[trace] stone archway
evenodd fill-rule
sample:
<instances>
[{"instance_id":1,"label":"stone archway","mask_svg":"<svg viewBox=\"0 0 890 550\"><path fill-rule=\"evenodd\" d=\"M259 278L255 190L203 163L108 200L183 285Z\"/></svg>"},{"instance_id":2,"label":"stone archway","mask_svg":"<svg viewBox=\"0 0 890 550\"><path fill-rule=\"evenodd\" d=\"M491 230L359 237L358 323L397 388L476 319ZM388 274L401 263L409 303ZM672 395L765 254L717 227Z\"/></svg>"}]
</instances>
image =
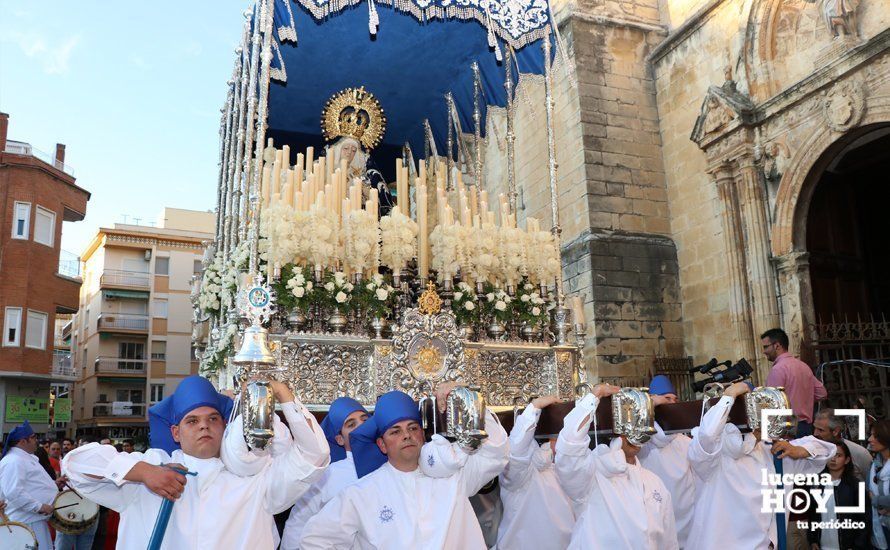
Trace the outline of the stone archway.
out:
<instances>
[{"instance_id":1,"label":"stone archway","mask_svg":"<svg viewBox=\"0 0 890 550\"><path fill-rule=\"evenodd\" d=\"M814 338L807 327L815 326L816 318L807 245L807 222L813 195L827 168L849 147L865 136L890 126L890 96L870 97L867 103L848 87L844 88L838 86L832 93L826 94L822 104L828 124L816 130L802 143L793 156L777 190L771 235L771 253L777 269L783 323L793 342L801 342L804 349L796 350L806 359L816 359L806 344ZM839 104L844 116L833 119L831 109Z\"/></svg>"}]
</instances>

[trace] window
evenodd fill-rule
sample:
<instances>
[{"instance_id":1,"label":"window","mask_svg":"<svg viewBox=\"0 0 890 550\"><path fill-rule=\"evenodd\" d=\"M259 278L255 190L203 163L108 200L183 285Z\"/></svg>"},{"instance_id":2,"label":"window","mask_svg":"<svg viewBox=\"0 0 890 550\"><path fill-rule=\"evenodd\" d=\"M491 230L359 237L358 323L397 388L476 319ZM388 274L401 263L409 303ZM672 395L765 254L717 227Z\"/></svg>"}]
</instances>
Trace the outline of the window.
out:
<instances>
[{"instance_id":1,"label":"window","mask_svg":"<svg viewBox=\"0 0 890 550\"><path fill-rule=\"evenodd\" d=\"M55 213L38 206L36 212L34 234L34 241L47 246L52 247L54 243L55 225Z\"/></svg>"},{"instance_id":2,"label":"window","mask_svg":"<svg viewBox=\"0 0 890 550\"><path fill-rule=\"evenodd\" d=\"M151 344L151 359L156 360L166 360L166 341L153 341Z\"/></svg>"},{"instance_id":3,"label":"window","mask_svg":"<svg viewBox=\"0 0 890 550\"><path fill-rule=\"evenodd\" d=\"M151 404L154 404L164 399L164 384L152 384L150 388L151 392L150 394L151 400Z\"/></svg>"},{"instance_id":4,"label":"window","mask_svg":"<svg viewBox=\"0 0 890 550\"><path fill-rule=\"evenodd\" d=\"M143 390L139 389L118 389L116 392L116 397L115 401L124 402L131 402L135 404L139 404L143 403Z\"/></svg>"},{"instance_id":5,"label":"window","mask_svg":"<svg viewBox=\"0 0 890 550\"><path fill-rule=\"evenodd\" d=\"M22 315L22 309L17 307L7 307L5 310L5 316L3 328L3 346L20 346L20 339Z\"/></svg>"},{"instance_id":6,"label":"window","mask_svg":"<svg viewBox=\"0 0 890 550\"><path fill-rule=\"evenodd\" d=\"M157 257L155 267L155 275L169 275L169 257Z\"/></svg>"},{"instance_id":7,"label":"window","mask_svg":"<svg viewBox=\"0 0 890 550\"><path fill-rule=\"evenodd\" d=\"M47 321L48 317L46 313L28 310L27 316L26 337L25 343L26 347L38 349L45 349L47 326Z\"/></svg>"},{"instance_id":8,"label":"window","mask_svg":"<svg viewBox=\"0 0 890 550\"><path fill-rule=\"evenodd\" d=\"M140 360L144 359L144 343L138 342L119 342L119 357L125 359L136 359Z\"/></svg>"},{"instance_id":9,"label":"window","mask_svg":"<svg viewBox=\"0 0 890 550\"><path fill-rule=\"evenodd\" d=\"M165 300L154 300L152 309L153 311L153 317L158 318L162 318L166 319L168 315L168 302Z\"/></svg>"},{"instance_id":10,"label":"window","mask_svg":"<svg viewBox=\"0 0 890 550\"><path fill-rule=\"evenodd\" d=\"M203 271L203 265L202 260L198 259L196 259L193 263L193 273L196 274L201 274Z\"/></svg>"},{"instance_id":11,"label":"window","mask_svg":"<svg viewBox=\"0 0 890 550\"><path fill-rule=\"evenodd\" d=\"M16 202L14 204L14 214L12 232L12 237L19 239L29 239L30 203Z\"/></svg>"}]
</instances>

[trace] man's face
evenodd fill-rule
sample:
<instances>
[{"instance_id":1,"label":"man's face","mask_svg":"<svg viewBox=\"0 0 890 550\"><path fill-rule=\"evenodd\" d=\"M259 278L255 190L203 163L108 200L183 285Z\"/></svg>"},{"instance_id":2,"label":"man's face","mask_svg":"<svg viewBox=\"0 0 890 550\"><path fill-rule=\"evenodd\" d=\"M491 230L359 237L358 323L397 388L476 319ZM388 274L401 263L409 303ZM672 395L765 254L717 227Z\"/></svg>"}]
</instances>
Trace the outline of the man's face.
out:
<instances>
[{"instance_id":1,"label":"man's face","mask_svg":"<svg viewBox=\"0 0 890 550\"><path fill-rule=\"evenodd\" d=\"M761 341L763 353L768 360L772 362L777 358L779 354L778 347L779 347L778 342L773 342L768 338L763 338Z\"/></svg>"},{"instance_id":2,"label":"man's face","mask_svg":"<svg viewBox=\"0 0 890 550\"><path fill-rule=\"evenodd\" d=\"M132 453L134 450L133 444L128 441L126 441L122 443L122 451L128 453Z\"/></svg>"},{"instance_id":3,"label":"man's face","mask_svg":"<svg viewBox=\"0 0 890 550\"><path fill-rule=\"evenodd\" d=\"M629 442L626 437L622 435L621 437L622 445L622 449L625 455L626 460L630 463L634 462L641 448L640 447Z\"/></svg>"},{"instance_id":4,"label":"man's face","mask_svg":"<svg viewBox=\"0 0 890 550\"><path fill-rule=\"evenodd\" d=\"M424 435L419 422L412 420L405 420L390 427L381 437L376 440L381 451L388 456L390 460L397 460L404 463L414 463L418 461L424 440Z\"/></svg>"},{"instance_id":5,"label":"man's face","mask_svg":"<svg viewBox=\"0 0 890 550\"><path fill-rule=\"evenodd\" d=\"M73 443L71 440L65 439L62 443L62 451L65 455L66 454L73 449Z\"/></svg>"},{"instance_id":6,"label":"man's face","mask_svg":"<svg viewBox=\"0 0 890 550\"><path fill-rule=\"evenodd\" d=\"M171 427L172 436L186 454L201 459L219 457L222 438L225 426L222 416L217 410L211 407L204 406L195 409L186 414L179 424Z\"/></svg>"},{"instance_id":7,"label":"man's face","mask_svg":"<svg viewBox=\"0 0 890 550\"><path fill-rule=\"evenodd\" d=\"M39 445L39 441L38 436L34 434L25 439L20 440L17 444L20 448L30 454L34 453Z\"/></svg>"},{"instance_id":8,"label":"man's face","mask_svg":"<svg viewBox=\"0 0 890 550\"><path fill-rule=\"evenodd\" d=\"M680 401L679 400L676 394L671 393L667 393L662 395L661 396L665 402L665 403L670 404L678 403Z\"/></svg>"},{"instance_id":9,"label":"man's face","mask_svg":"<svg viewBox=\"0 0 890 550\"><path fill-rule=\"evenodd\" d=\"M349 440L349 434L364 423L369 417L368 413L362 410L358 410L350 414L346 419L341 429L340 433L335 436L335 441L340 445L344 447L346 451L351 451L351 448Z\"/></svg>"},{"instance_id":10,"label":"man's face","mask_svg":"<svg viewBox=\"0 0 890 550\"><path fill-rule=\"evenodd\" d=\"M832 430L830 427L828 419L824 418L817 418L814 421L813 426L814 430L813 434L817 439L824 440L836 439L840 434L840 429Z\"/></svg>"},{"instance_id":11,"label":"man's face","mask_svg":"<svg viewBox=\"0 0 890 550\"><path fill-rule=\"evenodd\" d=\"M48 453L50 457L57 458L57 459L61 457L62 449L60 442L52 442L49 447Z\"/></svg>"}]
</instances>

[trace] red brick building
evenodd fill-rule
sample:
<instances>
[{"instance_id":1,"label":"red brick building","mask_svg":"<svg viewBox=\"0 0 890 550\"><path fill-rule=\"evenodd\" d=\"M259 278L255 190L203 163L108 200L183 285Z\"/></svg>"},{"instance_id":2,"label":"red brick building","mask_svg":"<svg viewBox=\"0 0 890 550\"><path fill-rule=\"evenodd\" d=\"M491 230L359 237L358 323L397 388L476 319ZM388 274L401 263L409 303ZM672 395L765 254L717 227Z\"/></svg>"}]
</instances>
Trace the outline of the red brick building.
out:
<instances>
[{"instance_id":1,"label":"red brick building","mask_svg":"<svg viewBox=\"0 0 890 550\"><path fill-rule=\"evenodd\" d=\"M43 155L27 143L7 140L9 116L0 112L0 328L0 424L4 435L23 418L28 418L38 433L50 431L44 411L49 409L51 384L74 382L70 373L54 368L55 315L77 312L81 279L59 273L62 221L79 221L84 219L90 193L78 186L64 163L65 147L58 143L54 157Z\"/></svg>"}]
</instances>

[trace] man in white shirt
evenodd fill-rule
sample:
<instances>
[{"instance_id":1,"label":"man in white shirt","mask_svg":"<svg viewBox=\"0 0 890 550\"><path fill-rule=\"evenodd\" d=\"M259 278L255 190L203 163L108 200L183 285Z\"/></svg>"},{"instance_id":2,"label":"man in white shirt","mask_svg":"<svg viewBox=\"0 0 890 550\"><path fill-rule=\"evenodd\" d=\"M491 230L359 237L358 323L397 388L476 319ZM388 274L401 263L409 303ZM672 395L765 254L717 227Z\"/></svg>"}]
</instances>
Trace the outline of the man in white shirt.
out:
<instances>
[{"instance_id":1,"label":"man in white shirt","mask_svg":"<svg viewBox=\"0 0 890 550\"><path fill-rule=\"evenodd\" d=\"M303 529L307 521L346 487L356 482L357 477L349 439L350 433L364 423L370 417L364 407L357 401L348 397L340 397L332 402L328 412L321 425L331 449L331 465L303 496L297 502L292 509L285 525L280 550L295 550L299 548Z\"/></svg>"},{"instance_id":2,"label":"man in white shirt","mask_svg":"<svg viewBox=\"0 0 890 550\"><path fill-rule=\"evenodd\" d=\"M182 380L174 394L150 409L152 447L164 443L164 427L170 435L167 449L151 448L145 453L119 453L110 445L89 444L71 451L64 459L62 467L74 487L86 497L121 514L117 550L143 550L151 537L164 498L175 501L161 549L273 549L279 542L273 516L293 505L329 463L329 450L321 429L312 416L283 383L273 382L272 389L289 424L290 431L275 417L275 436L266 451L249 450L244 441L240 416L225 429L231 399L217 393L208 380L196 375ZM187 479L170 466L197 474Z\"/></svg>"},{"instance_id":3,"label":"man in white shirt","mask_svg":"<svg viewBox=\"0 0 890 550\"><path fill-rule=\"evenodd\" d=\"M568 548L576 550L669 550L678 548L676 529L671 497L664 484L656 475L642 467L636 457L641 448L630 443L625 436L615 437L609 445L601 444L591 451L588 431L600 399L616 393L620 388L609 385L597 385L593 392L580 399L573 410L566 416L556 444L556 471L559 481L565 492L578 506L578 519L574 527Z\"/></svg>"},{"instance_id":4,"label":"man in white shirt","mask_svg":"<svg viewBox=\"0 0 890 550\"><path fill-rule=\"evenodd\" d=\"M53 512L53 504L58 491L56 484L40 464L34 453L38 445L38 438L27 421L13 429L7 437L0 462L0 493L7 502L7 514L10 520L22 523L30 527L36 536L40 548L52 549L52 542L47 520Z\"/></svg>"},{"instance_id":5,"label":"man in white shirt","mask_svg":"<svg viewBox=\"0 0 890 550\"><path fill-rule=\"evenodd\" d=\"M424 448L423 460L433 468L444 456L449 468L460 466L446 477L431 477L422 471L419 463L424 442L417 403L405 393L394 391L380 397L370 420L351 433L351 444L359 481L345 489L306 524L301 545L302 550L345 548L353 544L362 550L443 549L477 550L485 548L482 532L468 499L503 469L507 462L508 445L506 433L490 412L486 414L485 427L489 436L474 453L470 454L456 444L449 443L437 435L428 454ZM445 400L440 387L439 403L444 406Z\"/></svg>"},{"instance_id":6,"label":"man in white shirt","mask_svg":"<svg viewBox=\"0 0 890 550\"><path fill-rule=\"evenodd\" d=\"M769 446L759 439L760 433L742 434L736 425L727 422L730 410L735 399L751 390L745 382L738 382L727 388L720 400L709 409L702 419L700 426L693 430L693 439L689 449L689 458L694 471L701 480L698 486L692 531L687 547L690 550L712 550L716 548L728 550L764 550L777 543L776 513L762 512L763 491L773 489L762 484L764 474L775 474L773 454L782 461L784 474L819 474L836 450L836 446L809 436L791 441L776 440Z\"/></svg>"},{"instance_id":7,"label":"man in white shirt","mask_svg":"<svg viewBox=\"0 0 890 550\"><path fill-rule=\"evenodd\" d=\"M536 444L534 434L543 409L559 401L557 396L547 396L534 399L517 418L509 437L510 449L508 467L500 474L501 497L504 507L504 514L498 531L497 548L508 550L562 550L568 547L575 522L575 515L571 499L564 493L557 478L554 466L554 454L555 438L540 445Z\"/></svg>"},{"instance_id":8,"label":"man in white shirt","mask_svg":"<svg viewBox=\"0 0 890 550\"><path fill-rule=\"evenodd\" d=\"M813 435L820 440L827 441L843 439L849 449L856 476L859 480L864 481L868 475L873 458L871 453L864 447L855 442L842 437L844 423L842 417L836 416L832 408L824 408L815 414L813 425L814 429Z\"/></svg>"},{"instance_id":9,"label":"man in white shirt","mask_svg":"<svg viewBox=\"0 0 890 550\"><path fill-rule=\"evenodd\" d=\"M691 530L695 501L695 480L688 457L688 449L691 439L684 434L666 435L656 421L655 426L656 432L647 443L642 446L638 458L643 467L655 474L662 480L671 496L676 525L679 547L685 549ZM649 391L655 407L678 402L676 392L669 378L663 375L656 375L649 384Z\"/></svg>"}]
</instances>

